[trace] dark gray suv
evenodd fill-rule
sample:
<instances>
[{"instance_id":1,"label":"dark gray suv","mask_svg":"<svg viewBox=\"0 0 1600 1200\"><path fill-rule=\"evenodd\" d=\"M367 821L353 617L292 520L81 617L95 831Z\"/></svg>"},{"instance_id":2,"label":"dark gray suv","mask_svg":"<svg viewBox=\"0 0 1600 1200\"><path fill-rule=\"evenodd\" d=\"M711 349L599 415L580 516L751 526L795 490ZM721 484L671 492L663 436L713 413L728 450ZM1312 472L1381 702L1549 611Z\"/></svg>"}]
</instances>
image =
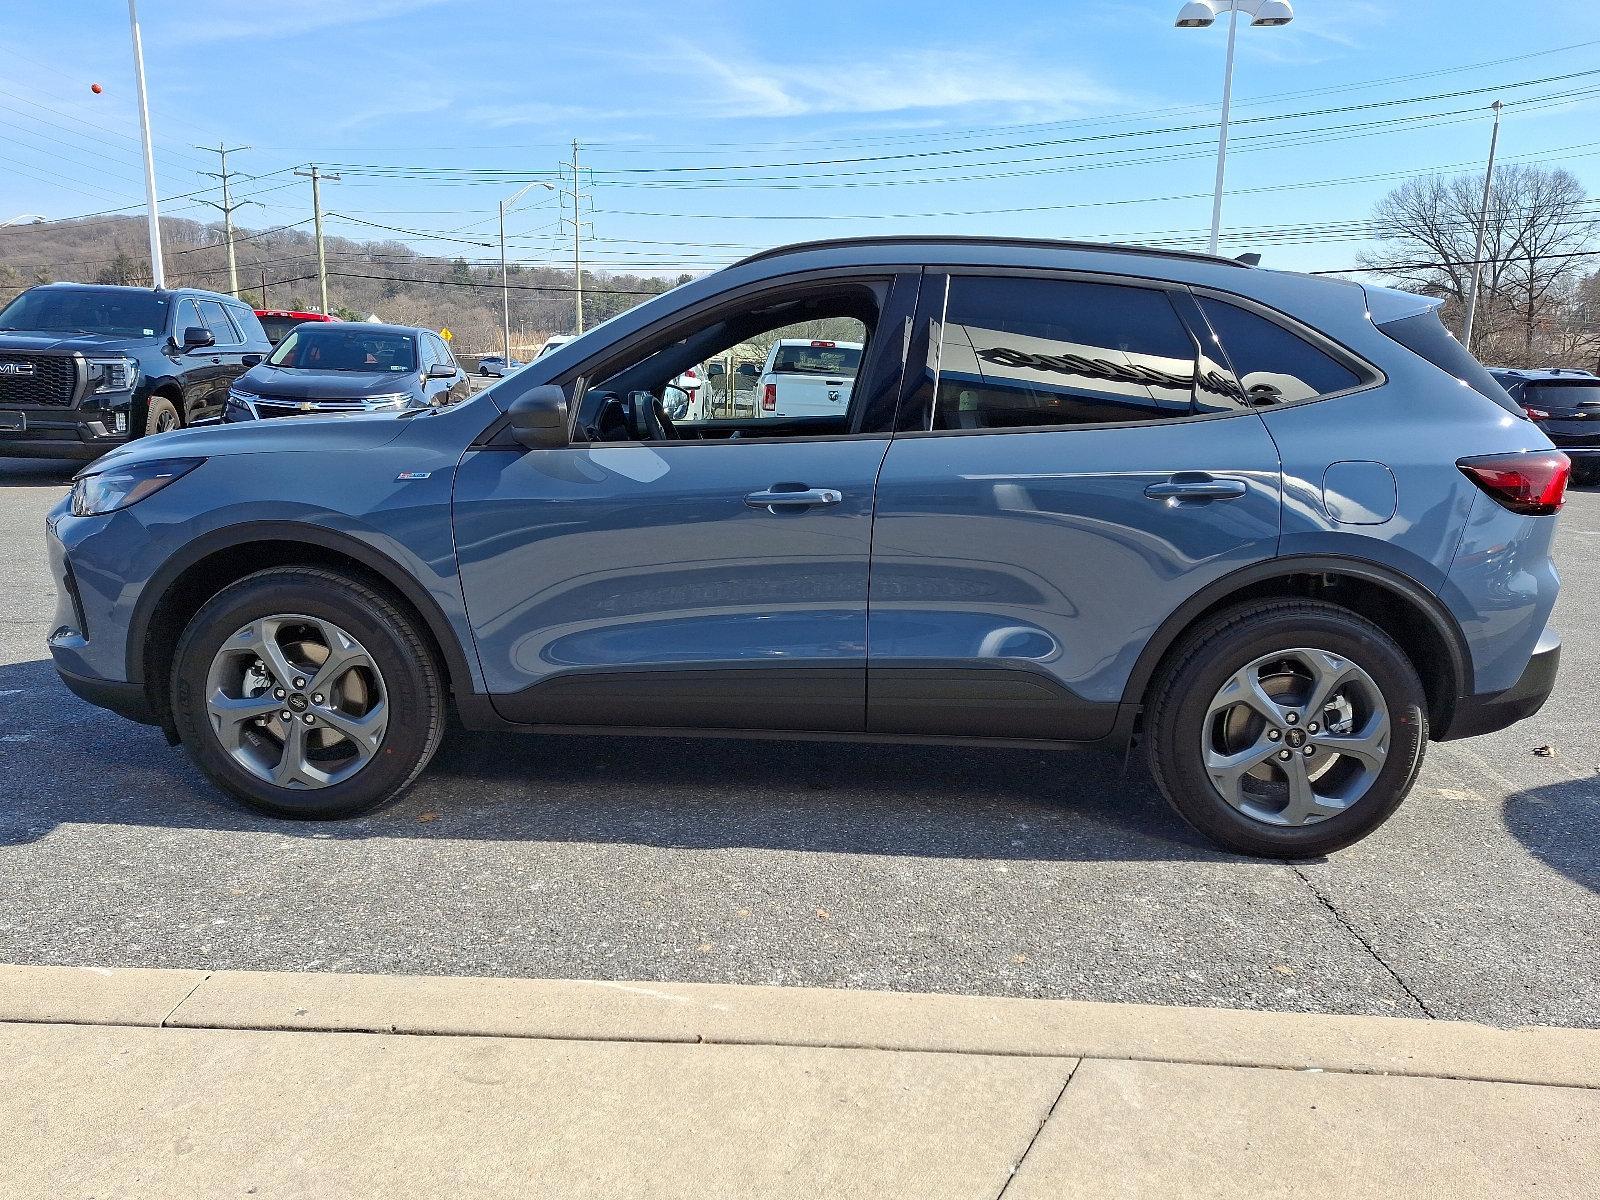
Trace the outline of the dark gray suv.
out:
<instances>
[{"instance_id":1,"label":"dark gray suv","mask_svg":"<svg viewBox=\"0 0 1600 1200\"><path fill-rule=\"evenodd\" d=\"M622 314L455 408L271 422L169 435L116 452L82 476L48 523L60 604L49 644L61 675L77 694L167 731L224 790L276 815L329 818L365 811L398 794L429 764L451 711L468 727L958 741L977 746L1115 746L1142 740L1158 785L1187 821L1228 848L1281 858L1324 854L1362 837L1391 814L1413 784L1426 743L1498 729L1537 710L1551 689L1560 647L1547 622L1559 587L1549 550L1570 464L1440 325L1433 299L1195 255L1049 242L929 238L853 240L788 247L748 259ZM821 416L763 418L739 409L695 423L672 421L662 398L676 376L711 361L749 361L774 338L816 331L866 344L848 406Z\"/></svg>"}]
</instances>

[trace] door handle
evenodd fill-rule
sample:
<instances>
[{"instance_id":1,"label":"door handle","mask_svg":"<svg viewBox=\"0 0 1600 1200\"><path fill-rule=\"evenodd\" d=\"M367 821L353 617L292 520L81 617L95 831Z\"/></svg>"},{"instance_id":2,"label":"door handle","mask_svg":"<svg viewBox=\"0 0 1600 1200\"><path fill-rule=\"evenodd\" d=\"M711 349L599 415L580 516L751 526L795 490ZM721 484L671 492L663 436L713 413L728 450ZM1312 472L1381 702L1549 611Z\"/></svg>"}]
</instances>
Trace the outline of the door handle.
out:
<instances>
[{"instance_id":1,"label":"door handle","mask_svg":"<svg viewBox=\"0 0 1600 1200\"><path fill-rule=\"evenodd\" d=\"M1230 478L1216 478L1204 472L1179 472L1165 481L1151 484L1144 489L1144 494L1149 498L1176 502L1217 500L1243 498L1249 489L1244 481Z\"/></svg>"},{"instance_id":2,"label":"door handle","mask_svg":"<svg viewBox=\"0 0 1600 1200\"><path fill-rule=\"evenodd\" d=\"M803 508L841 503L843 496L839 490L820 488L785 488L780 484L772 489L750 493L745 498L746 505L755 508L765 508L773 512L783 509Z\"/></svg>"}]
</instances>

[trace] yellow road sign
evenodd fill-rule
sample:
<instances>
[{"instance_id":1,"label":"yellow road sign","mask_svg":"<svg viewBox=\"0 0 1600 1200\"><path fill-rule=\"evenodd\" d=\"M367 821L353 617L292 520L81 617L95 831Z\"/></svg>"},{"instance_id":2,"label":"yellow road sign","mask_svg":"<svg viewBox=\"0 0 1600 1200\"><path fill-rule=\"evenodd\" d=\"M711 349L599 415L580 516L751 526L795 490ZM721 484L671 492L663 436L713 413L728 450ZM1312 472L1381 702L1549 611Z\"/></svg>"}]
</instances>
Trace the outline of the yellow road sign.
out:
<instances>
[{"instance_id":1,"label":"yellow road sign","mask_svg":"<svg viewBox=\"0 0 1600 1200\"><path fill-rule=\"evenodd\" d=\"M453 340L453 333L447 328L441 328L440 332L440 336L448 343Z\"/></svg>"}]
</instances>

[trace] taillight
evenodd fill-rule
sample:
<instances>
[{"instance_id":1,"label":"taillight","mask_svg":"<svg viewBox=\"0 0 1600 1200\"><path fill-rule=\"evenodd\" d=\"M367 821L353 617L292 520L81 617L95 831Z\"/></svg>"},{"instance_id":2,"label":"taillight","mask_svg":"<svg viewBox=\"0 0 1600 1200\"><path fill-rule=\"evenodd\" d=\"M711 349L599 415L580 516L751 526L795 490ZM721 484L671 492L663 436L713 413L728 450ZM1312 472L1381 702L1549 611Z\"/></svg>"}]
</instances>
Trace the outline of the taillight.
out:
<instances>
[{"instance_id":1,"label":"taillight","mask_svg":"<svg viewBox=\"0 0 1600 1200\"><path fill-rule=\"evenodd\" d=\"M770 383L764 385L762 399L762 409L765 411L774 411L776 406L777 388L776 384Z\"/></svg>"},{"instance_id":2,"label":"taillight","mask_svg":"<svg viewBox=\"0 0 1600 1200\"><path fill-rule=\"evenodd\" d=\"M1460 459L1457 464L1464 474L1506 509L1526 515L1548 515L1556 513L1563 505L1571 468L1571 460L1560 451L1536 451L1532 452L1478 456Z\"/></svg>"},{"instance_id":3,"label":"taillight","mask_svg":"<svg viewBox=\"0 0 1600 1200\"><path fill-rule=\"evenodd\" d=\"M1525 415L1529 420L1537 422L1550 419L1550 412L1537 408L1524 405L1523 410Z\"/></svg>"},{"instance_id":4,"label":"taillight","mask_svg":"<svg viewBox=\"0 0 1600 1200\"><path fill-rule=\"evenodd\" d=\"M833 348L837 345L834 341L821 340L813 340L810 344L812 348Z\"/></svg>"}]
</instances>

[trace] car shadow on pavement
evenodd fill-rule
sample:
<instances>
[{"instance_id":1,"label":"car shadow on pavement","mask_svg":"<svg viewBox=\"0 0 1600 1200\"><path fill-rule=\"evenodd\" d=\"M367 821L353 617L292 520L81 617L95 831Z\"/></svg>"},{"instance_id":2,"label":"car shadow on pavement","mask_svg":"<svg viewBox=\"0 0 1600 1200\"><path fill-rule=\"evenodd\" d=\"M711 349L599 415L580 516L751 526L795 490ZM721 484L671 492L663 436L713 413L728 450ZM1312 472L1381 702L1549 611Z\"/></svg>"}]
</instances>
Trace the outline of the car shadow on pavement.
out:
<instances>
[{"instance_id":1,"label":"car shadow on pavement","mask_svg":"<svg viewBox=\"0 0 1600 1200\"><path fill-rule=\"evenodd\" d=\"M86 465L82 462L51 459L34 459L0 458L0 486L31 486L66 485L70 483L74 475Z\"/></svg>"},{"instance_id":2,"label":"car shadow on pavement","mask_svg":"<svg viewBox=\"0 0 1600 1200\"><path fill-rule=\"evenodd\" d=\"M94 708L65 692L47 660L0 667L0 847L34 842L66 823L131 824L350 840L385 838L621 843L692 849L738 848L984 859L1119 861L1246 861L1211 847L1177 818L1160 798L1138 756L1030 750L852 743L617 736L451 732L429 770L400 801L363 818L329 823L280 821L250 812L212 786L160 733Z\"/></svg>"},{"instance_id":3,"label":"car shadow on pavement","mask_svg":"<svg viewBox=\"0 0 1600 1200\"><path fill-rule=\"evenodd\" d=\"M1504 819L1510 832L1540 861L1590 890L1600 893L1600 840L1595 837L1595 829L1600 826L1600 776L1542 786L1513 794L1505 800Z\"/></svg>"}]
</instances>

